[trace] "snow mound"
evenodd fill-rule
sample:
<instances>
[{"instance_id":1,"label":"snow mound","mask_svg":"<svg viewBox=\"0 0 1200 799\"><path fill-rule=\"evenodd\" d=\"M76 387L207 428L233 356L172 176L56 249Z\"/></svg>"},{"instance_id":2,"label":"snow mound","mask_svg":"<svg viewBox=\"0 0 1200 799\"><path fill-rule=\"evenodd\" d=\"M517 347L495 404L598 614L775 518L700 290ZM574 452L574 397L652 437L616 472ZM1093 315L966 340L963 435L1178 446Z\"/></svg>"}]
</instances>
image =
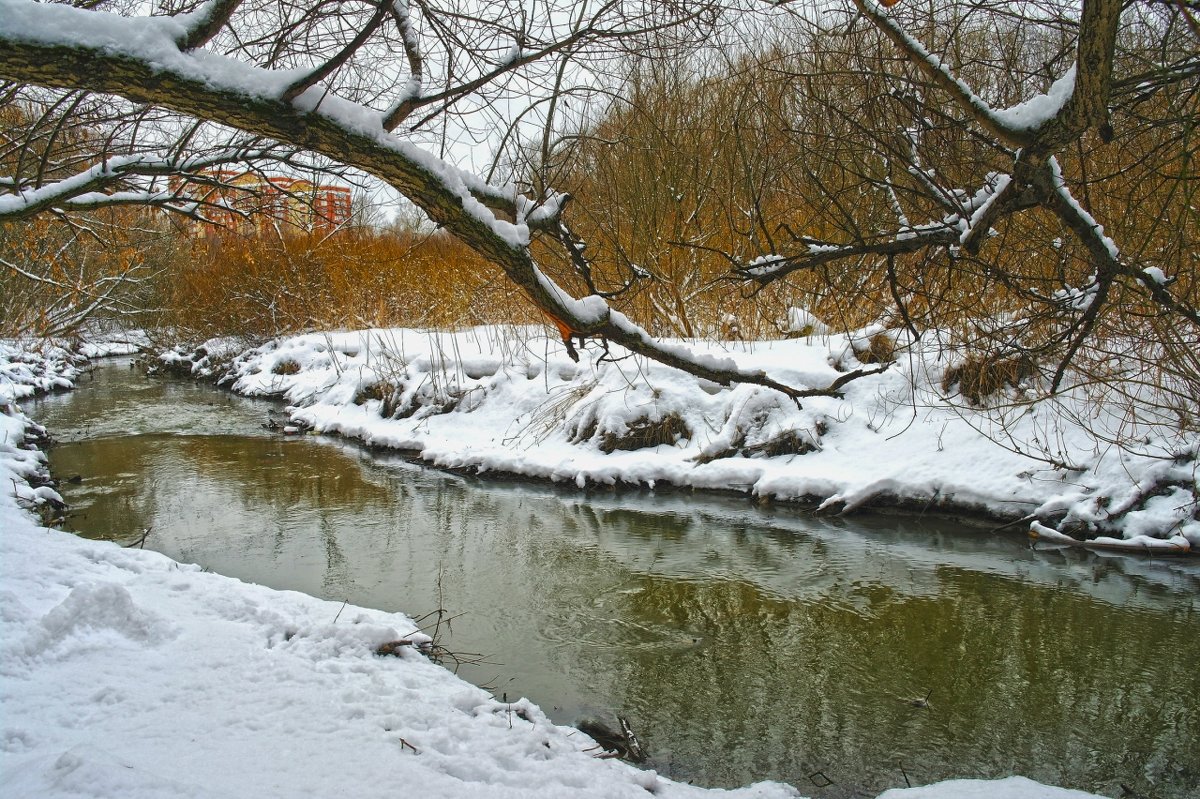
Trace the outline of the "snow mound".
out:
<instances>
[{"instance_id":1,"label":"snow mound","mask_svg":"<svg viewBox=\"0 0 1200 799\"><path fill-rule=\"evenodd\" d=\"M59 755L48 755L30 760L19 767L4 782L6 795L13 797L59 797L65 799L160 799L167 797L174 799L218 799L221 795L196 784L187 784L150 771L142 764L117 757L101 749L81 744Z\"/></svg>"},{"instance_id":2,"label":"snow mound","mask_svg":"<svg viewBox=\"0 0 1200 799\"><path fill-rule=\"evenodd\" d=\"M153 612L137 606L128 590L114 583L94 583L74 587L65 599L41 618L39 626L25 643L25 653L31 657L37 657L62 646L74 653L112 645L114 635L127 639L130 643L150 646L167 641L176 634L173 626Z\"/></svg>"}]
</instances>

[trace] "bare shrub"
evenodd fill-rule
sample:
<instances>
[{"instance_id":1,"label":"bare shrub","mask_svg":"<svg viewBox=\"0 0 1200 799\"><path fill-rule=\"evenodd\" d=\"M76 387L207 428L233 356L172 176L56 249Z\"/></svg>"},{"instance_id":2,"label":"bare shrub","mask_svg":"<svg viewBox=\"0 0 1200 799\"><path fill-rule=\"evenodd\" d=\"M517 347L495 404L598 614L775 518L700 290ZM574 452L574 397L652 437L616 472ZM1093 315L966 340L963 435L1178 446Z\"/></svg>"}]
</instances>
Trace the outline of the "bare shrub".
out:
<instances>
[{"instance_id":1,"label":"bare shrub","mask_svg":"<svg viewBox=\"0 0 1200 799\"><path fill-rule=\"evenodd\" d=\"M530 309L515 302L493 282L495 273L481 258L448 236L407 232L347 230L328 236L297 235L207 236L191 242L191 256L174 266L166 292L161 322L193 338L235 334L261 337L318 328L400 326L445 328L529 318Z\"/></svg>"}]
</instances>

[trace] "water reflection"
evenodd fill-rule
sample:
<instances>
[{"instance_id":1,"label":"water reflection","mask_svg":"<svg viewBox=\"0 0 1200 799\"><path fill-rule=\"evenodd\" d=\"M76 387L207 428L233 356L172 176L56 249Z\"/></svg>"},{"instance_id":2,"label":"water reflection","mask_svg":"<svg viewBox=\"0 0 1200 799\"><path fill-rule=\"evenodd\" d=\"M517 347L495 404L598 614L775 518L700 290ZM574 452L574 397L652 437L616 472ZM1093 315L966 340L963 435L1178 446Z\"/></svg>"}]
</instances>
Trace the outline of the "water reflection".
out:
<instances>
[{"instance_id":1,"label":"water reflection","mask_svg":"<svg viewBox=\"0 0 1200 799\"><path fill-rule=\"evenodd\" d=\"M529 695L561 722L618 711L629 717L653 756L651 766L682 779L727 786L770 777L794 783L806 794L833 799L874 794L887 787L954 777L1017 774L1121 797L1123 785L1145 797L1186 797L1200 795L1199 569L1191 562L1106 558L1074 551L1029 552L1019 540L902 519L835 521L685 493L579 492L472 480L434 473L334 441L277 438L258 429L267 406L182 384L152 382L150 411L125 405L118 420L86 391L44 403L42 420L56 430L91 429L51 453L56 473L86 478L67 493L82 533L130 540L151 527L147 546L236 577L417 615L441 606L460 613L446 642L453 649L489 653L492 664L464 668L464 676L510 696ZM128 373L98 374L97 393L121 396Z\"/></svg>"}]
</instances>

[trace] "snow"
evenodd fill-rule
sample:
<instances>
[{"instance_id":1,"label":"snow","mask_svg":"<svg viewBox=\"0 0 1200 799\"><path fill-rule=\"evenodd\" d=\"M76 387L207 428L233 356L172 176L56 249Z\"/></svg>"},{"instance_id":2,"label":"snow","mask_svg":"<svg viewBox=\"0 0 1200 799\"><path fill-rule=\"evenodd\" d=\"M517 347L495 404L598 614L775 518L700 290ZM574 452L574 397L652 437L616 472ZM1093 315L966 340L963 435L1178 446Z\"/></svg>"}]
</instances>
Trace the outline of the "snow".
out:
<instances>
[{"instance_id":1,"label":"snow","mask_svg":"<svg viewBox=\"0 0 1200 799\"><path fill-rule=\"evenodd\" d=\"M819 336L828 334L832 330L829 326L805 308L795 306L788 309L787 318L787 332L791 334L797 334Z\"/></svg>"},{"instance_id":2,"label":"snow","mask_svg":"<svg viewBox=\"0 0 1200 799\"><path fill-rule=\"evenodd\" d=\"M1072 287L1056 290L1052 296L1055 301L1073 310L1081 312L1086 311L1092 304L1099 291L1099 283L1096 275L1094 272L1090 277L1089 282L1082 288Z\"/></svg>"},{"instance_id":3,"label":"snow","mask_svg":"<svg viewBox=\"0 0 1200 799\"><path fill-rule=\"evenodd\" d=\"M6 405L35 394L73 387L72 381L79 373L79 358L68 350L57 346L44 347L38 352L17 343L0 341L0 405Z\"/></svg>"},{"instance_id":4,"label":"snow","mask_svg":"<svg viewBox=\"0 0 1200 799\"><path fill-rule=\"evenodd\" d=\"M578 323L589 325L596 325L601 324L610 316L611 310L603 298L593 295L587 296L577 300L559 286L543 272L533 265L534 276L539 285L546 294L555 298L557 304L568 311Z\"/></svg>"},{"instance_id":5,"label":"snow","mask_svg":"<svg viewBox=\"0 0 1200 799\"><path fill-rule=\"evenodd\" d=\"M973 231L982 221L995 201L1006 191L1011 184L1011 176L1006 174L998 176L992 173L984 190L988 192L985 200L976 204L967 223L960 236L960 243L965 244Z\"/></svg>"},{"instance_id":6,"label":"snow","mask_svg":"<svg viewBox=\"0 0 1200 799\"><path fill-rule=\"evenodd\" d=\"M773 274L788 264L787 259L775 254L767 254L755 258L740 269L746 274L755 277L763 277ZM814 249L814 246L818 248L822 245L810 245L809 252L825 251L839 248L835 247L823 249Z\"/></svg>"},{"instance_id":7,"label":"snow","mask_svg":"<svg viewBox=\"0 0 1200 799\"><path fill-rule=\"evenodd\" d=\"M1056 192L1065 203L1072 208L1077 215L1083 219L1100 241L1111 258L1115 261L1119 260L1119 249L1113 240L1105 234L1105 229L1088 211L1081 206L1071 193L1067 185L1058 160L1052 156L1048 160Z\"/></svg>"},{"instance_id":8,"label":"snow","mask_svg":"<svg viewBox=\"0 0 1200 799\"><path fill-rule=\"evenodd\" d=\"M420 650L429 640L408 617L248 584L149 552L90 541L38 526L12 494L0 491L0 720L0 791L14 798L121 797L125 799L332 796L387 797L410 792L426 797L697 797L714 795L760 799L799 796L791 786L765 782L729 792L682 785L618 761L594 757L587 735L553 724L529 701L502 702L427 659ZM14 401L37 390L70 383L80 367L61 346L37 354L17 345L1 342L0 479L25 485L42 470L42 453L17 446L32 423ZM961 781L885 793L887 799L939 799L945 797L1072 799L1092 796L1014 778L996 781ZM367 342L357 333L279 341L240 361L245 368L310 352L309 368L291 376L311 380L315 359L338 357ZM400 641L394 657L377 654L381 646ZM420 351L405 366L418 370L428 351ZM511 367L498 367L492 378L511 374Z\"/></svg>"},{"instance_id":9,"label":"snow","mask_svg":"<svg viewBox=\"0 0 1200 799\"><path fill-rule=\"evenodd\" d=\"M520 196L516 200L518 221L535 226L543 225L561 215L564 206L570 198L569 194L557 192L552 192L540 205Z\"/></svg>"},{"instance_id":10,"label":"snow","mask_svg":"<svg viewBox=\"0 0 1200 799\"><path fill-rule=\"evenodd\" d=\"M1171 281L1161 268L1152 266L1143 269L1144 280L1148 283L1152 283L1158 286L1167 286Z\"/></svg>"},{"instance_id":11,"label":"snow","mask_svg":"<svg viewBox=\"0 0 1200 799\"><path fill-rule=\"evenodd\" d=\"M1070 99L1074 91L1076 68L1073 64L1062 76L1053 82L1046 93L1037 95L1023 102L1005 109L992 110L993 116L1012 129L1036 130L1057 115Z\"/></svg>"},{"instance_id":12,"label":"snow","mask_svg":"<svg viewBox=\"0 0 1200 799\"><path fill-rule=\"evenodd\" d=\"M1022 777L1011 777L1007 779L988 782L969 780L951 780L939 784L918 789L897 789L888 791L880 795L877 799L962 799L1028 799L1033 796L1039 799L1087 799L1093 795L1081 791L1047 787Z\"/></svg>"},{"instance_id":13,"label":"snow","mask_svg":"<svg viewBox=\"0 0 1200 799\"><path fill-rule=\"evenodd\" d=\"M1190 550L1190 541L1182 535L1177 535L1165 540L1144 535L1135 535L1125 538L1115 538L1102 536L1086 541L1077 540L1035 521L1030 525L1030 536L1046 543L1074 546L1082 546L1100 549L1110 549L1161 554L1179 554Z\"/></svg>"},{"instance_id":14,"label":"snow","mask_svg":"<svg viewBox=\"0 0 1200 799\"><path fill-rule=\"evenodd\" d=\"M690 362L705 370L718 371L740 372L737 361L731 358L702 351L682 343L672 343L654 339L649 333L635 324L625 315L620 312L609 310L610 320L614 325L630 335L635 335L647 344L655 344L659 350L682 360Z\"/></svg>"}]
</instances>

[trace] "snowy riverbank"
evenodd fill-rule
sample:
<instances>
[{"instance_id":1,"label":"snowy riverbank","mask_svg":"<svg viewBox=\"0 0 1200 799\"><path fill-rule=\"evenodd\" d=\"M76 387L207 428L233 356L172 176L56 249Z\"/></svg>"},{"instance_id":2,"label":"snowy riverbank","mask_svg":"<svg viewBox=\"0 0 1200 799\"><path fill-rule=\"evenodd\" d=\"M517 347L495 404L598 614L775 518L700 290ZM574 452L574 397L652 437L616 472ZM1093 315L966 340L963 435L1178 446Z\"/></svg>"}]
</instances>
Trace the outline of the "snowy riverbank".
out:
<instances>
[{"instance_id":1,"label":"snowy riverbank","mask_svg":"<svg viewBox=\"0 0 1200 799\"><path fill-rule=\"evenodd\" d=\"M82 539L38 526L28 510L53 498L29 487L44 476L44 458L24 442L33 425L18 404L36 390L68 387L80 365L59 349L38 357L5 345L0 352L0 478L14 489L0 493L0 792L6 797L156 797L294 797L342 794L381 798L409 792L430 797L542 797L706 796L781 797L798 795L790 787L767 782L728 793L681 785L613 760L598 759L584 734L552 724L529 702L502 703L427 660L416 648L424 640L409 618L238 582L152 553ZM1092 794L1047 787L1016 777L992 782L958 781L882 794L888 799L1084 799ZM379 646L402 640L397 657L378 655Z\"/></svg>"},{"instance_id":2,"label":"snowy riverbank","mask_svg":"<svg viewBox=\"0 0 1200 799\"><path fill-rule=\"evenodd\" d=\"M1044 536L1056 528L1082 538L1113 536L1151 547L1198 547L1196 442L1146 429L1137 443L1121 449L1104 441L1119 434L1130 442L1129 423L1120 408L1100 407L1082 392L1031 405L1016 404L1021 388L1009 385L992 397L990 414L940 396L949 363L939 348L916 350L885 372L846 384L843 397L808 397L800 408L777 392L753 386L720 387L638 358L601 361L597 344L589 344L579 364L537 330L478 328L454 334L394 329L291 336L239 354L226 343L210 342L197 353L169 353L166 360L186 369L220 376L240 394L282 396L290 403L293 422L304 428L347 435L377 446L411 450L438 467L502 472L585 485L622 483L739 490L764 498L805 501L836 512L874 504L970 512L1001 520L1036 519ZM876 330L853 337L836 335L780 341L697 345L717 357L733 356L746 368L759 368L790 385L825 385L852 367Z\"/></svg>"}]
</instances>

